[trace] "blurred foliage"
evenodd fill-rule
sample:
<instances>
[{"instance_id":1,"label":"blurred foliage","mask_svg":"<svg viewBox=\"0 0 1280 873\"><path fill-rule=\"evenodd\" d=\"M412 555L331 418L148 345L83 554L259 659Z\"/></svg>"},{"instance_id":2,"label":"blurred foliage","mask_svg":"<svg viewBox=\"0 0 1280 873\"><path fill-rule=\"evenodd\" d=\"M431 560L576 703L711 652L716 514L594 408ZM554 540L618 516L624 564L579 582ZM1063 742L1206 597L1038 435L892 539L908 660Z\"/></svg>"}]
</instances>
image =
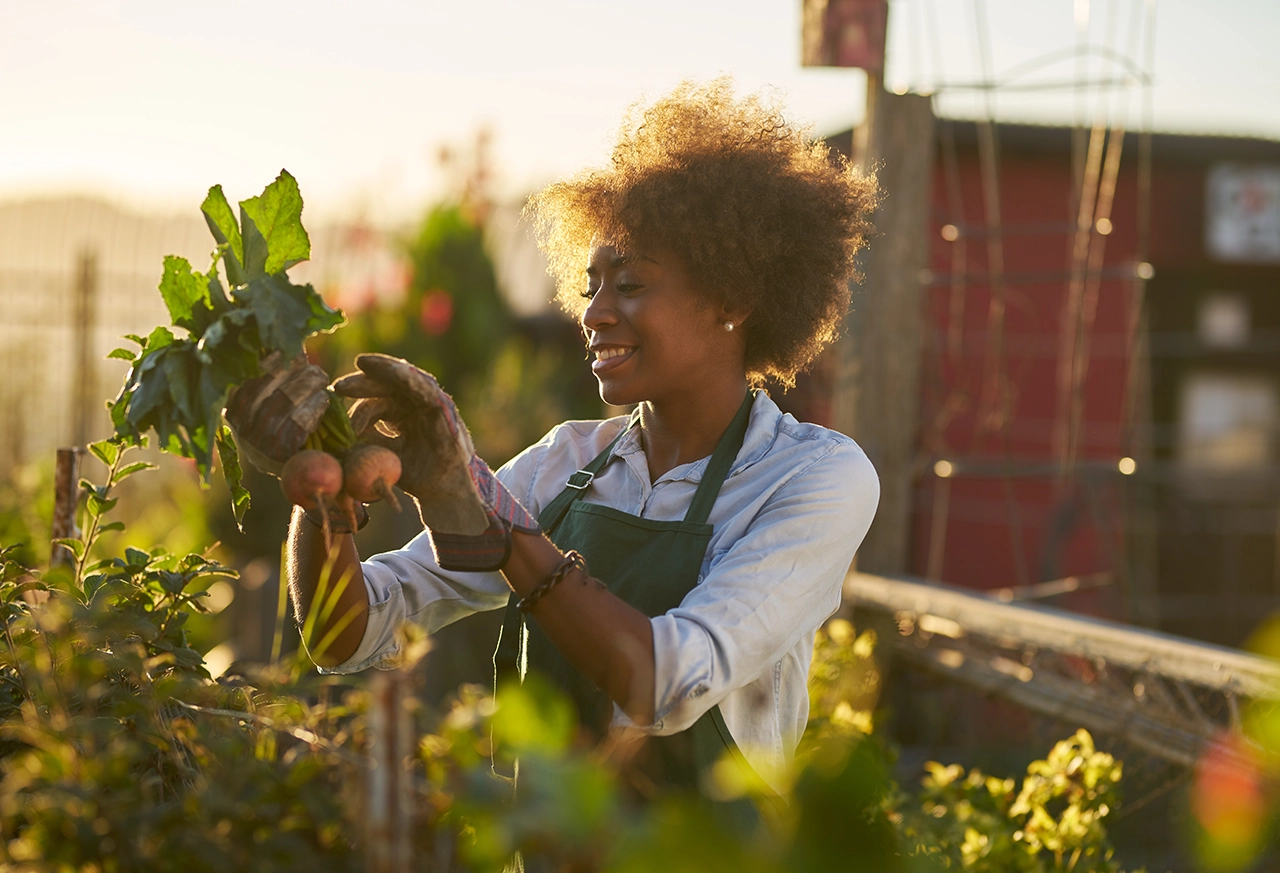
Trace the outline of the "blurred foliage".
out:
<instances>
[{"instance_id":1,"label":"blurred foliage","mask_svg":"<svg viewBox=\"0 0 1280 873\"><path fill-rule=\"evenodd\" d=\"M0 585L0 860L7 869L34 871L362 869L364 757L371 745L370 694L337 678L319 676L297 655L230 679L212 680L186 632L187 620L201 610L206 587L235 573L205 554L139 548L113 517L127 478L149 466L115 443L91 447L108 471L101 484L84 481L83 537L62 542L71 564L38 572L21 564L19 548L5 547ZM534 678L492 696L475 686L461 686L442 712L409 700L414 729L412 837L416 857L455 857L454 870L497 871L520 852L531 870L616 871L917 871L963 866L989 870L1113 870L1102 821L1112 804L1121 768L1080 732L1030 767L1019 795L1009 783L933 764L922 799L911 799L892 783L890 751L872 729L880 678L873 659L875 638L837 619L818 634L811 685L814 718L790 769L767 775L788 800L777 804L764 780L744 781L737 766L715 769L709 794L758 802L764 826L748 834L727 826L703 797L655 789L631 768L637 735L593 749L576 729L568 702ZM401 650L417 661L431 648L420 630L406 626ZM519 761L519 790L497 775ZM120 554L104 554L108 536L124 547Z\"/></svg>"},{"instance_id":2,"label":"blurred foliage","mask_svg":"<svg viewBox=\"0 0 1280 873\"><path fill-rule=\"evenodd\" d=\"M28 567L48 563L50 534L54 502L54 465L52 456L46 462L29 464L14 468L7 480L0 481L0 541L14 549L13 557Z\"/></svg>"},{"instance_id":3,"label":"blurred foliage","mask_svg":"<svg viewBox=\"0 0 1280 873\"><path fill-rule=\"evenodd\" d=\"M927 763L919 802L904 806L900 815L905 837L921 854L938 859L944 869L963 869L987 873L1064 873L1068 871L1095 871L1113 873L1119 869L1103 820L1115 808L1122 767L1111 755L1097 750L1090 734L1082 728L1075 735L1056 744L1045 759L1031 762L1019 791L1015 779L1000 779L954 764Z\"/></svg>"},{"instance_id":4,"label":"blurred foliage","mask_svg":"<svg viewBox=\"0 0 1280 873\"><path fill-rule=\"evenodd\" d=\"M363 870L371 696L359 682L317 674L299 653L214 681L189 631L205 607L205 591L236 574L206 552L144 545L143 536L183 545L199 528L196 520L150 518L145 478L164 479L136 448L106 441L89 447L107 473L82 483L81 536L57 543L67 563L40 571L24 560L33 549L4 541L0 564L0 865L17 871ZM519 852L530 870L798 873L959 869L1029 871L1117 871L1103 822L1114 806L1122 768L1080 731L1029 767L1022 785L932 762L918 798L898 788L892 777L893 751L876 732L875 710L882 680L874 660L876 636L835 619L817 634L810 686L812 720L790 768L751 779L728 758L710 774L709 797L756 804L763 824L748 834L727 823L704 797L655 788L632 763L643 737L631 734L593 748L574 724L568 702L532 677L493 696L475 685L462 685L441 710L410 697L407 708L417 740L412 760L412 841L415 858L453 858L443 869L498 872ZM401 679L431 648L420 629L403 628ZM192 470L164 486L180 502L200 502ZM494 773L512 770L518 760L519 788Z\"/></svg>"},{"instance_id":5,"label":"blurred foliage","mask_svg":"<svg viewBox=\"0 0 1280 873\"><path fill-rule=\"evenodd\" d=\"M127 476L112 487L123 503L113 515L123 527L100 532L94 544L92 558L124 553L125 548L133 545L145 550L160 548L177 555L209 550L209 544L215 540L210 524L213 506L191 461L150 450L136 452L157 466L154 474L144 477ZM50 552L50 530L53 511L53 458L47 461L14 467L8 479L0 483L0 542L14 548L11 559L25 566L47 565ZM197 649L205 652L226 637L227 629L216 614L197 613L187 628ZM102 471L91 453L82 459L82 476L101 479ZM77 522L83 528L87 501L80 501Z\"/></svg>"},{"instance_id":6,"label":"blurred foliage","mask_svg":"<svg viewBox=\"0 0 1280 873\"><path fill-rule=\"evenodd\" d=\"M152 465L134 460L116 443L98 443L90 448L109 470L101 485L84 480L83 537L58 541L69 562L37 573L18 562L20 550L9 544L0 553L0 611L5 643L0 657L0 860L11 870L273 870L307 862L329 869L349 869L352 849L337 792L336 767L311 756L263 754L261 732L244 728L245 722L201 717L197 710L231 705L256 711L300 707L294 702L270 703L252 689L213 684L187 634L187 619L201 611L206 587L235 573L206 555L126 546L121 553L100 558L105 536L120 532L121 522L105 520L115 508L121 482Z\"/></svg>"},{"instance_id":7,"label":"blurred foliage","mask_svg":"<svg viewBox=\"0 0 1280 873\"><path fill-rule=\"evenodd\" d=\"M1274 850L1280 831L1280 722L1280 701L1260 698L1248 701L1242 712L1242 731L1223 731L1204 747L1196 764L1189 805L1193 827L1188 842L1203 869L1217 873L1274 868L1276 862ZM1280 661L1280 612L1264 617L1242 648L1274 661Z\"/></svg>"}]
</instances>

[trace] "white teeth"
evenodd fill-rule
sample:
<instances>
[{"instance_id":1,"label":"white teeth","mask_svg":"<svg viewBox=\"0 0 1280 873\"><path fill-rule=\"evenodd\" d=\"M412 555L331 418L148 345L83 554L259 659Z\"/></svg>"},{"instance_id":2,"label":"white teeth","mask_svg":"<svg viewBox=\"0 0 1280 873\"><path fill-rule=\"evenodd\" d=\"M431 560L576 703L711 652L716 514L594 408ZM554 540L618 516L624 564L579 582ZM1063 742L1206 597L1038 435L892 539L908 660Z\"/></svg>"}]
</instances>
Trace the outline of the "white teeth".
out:
<instances>
[{"instance_id":1,"label":"white teeth","mask_svg":"<svg viewBox=\"0 0 1280 873\"><path fill-rule=\"evenodd\" d=\"M596 359L599 361L605 361L625 354L630 350L618 348L606 348L596 350Z\"/></svg>"}]
</instances>

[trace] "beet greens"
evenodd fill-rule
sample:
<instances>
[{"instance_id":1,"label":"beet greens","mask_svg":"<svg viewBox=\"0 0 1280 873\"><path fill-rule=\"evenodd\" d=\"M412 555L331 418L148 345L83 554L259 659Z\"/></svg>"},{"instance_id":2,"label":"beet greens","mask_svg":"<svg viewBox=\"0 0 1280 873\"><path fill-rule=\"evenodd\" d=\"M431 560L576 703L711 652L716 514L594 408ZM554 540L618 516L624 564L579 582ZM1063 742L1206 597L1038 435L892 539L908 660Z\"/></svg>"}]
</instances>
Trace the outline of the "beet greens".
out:
<instances>
[{"instance_id":1,"label":"beet greens","mask_svg":"<svg viewBox=\"0 0 1280 873\"><path fill-rule=\"evenodd\" d=\"M303 203L295 178L284 170L260 195L240 202L238 222L219 184L211 187L201 209L217 245L209 271L200 274L183 257L166 256L159 288L174 327L186 333L178 336L166 326L156 327L148 337L128 335L141 349L115 349L109 356L132 362L119 396L108 405L117 438L135 439L154 428L161 449L194 460L203 480L208 480L215 441L231 491L238 522L248 507L248 493L240 486L238 452L221 416L232 388L300 356L306 337L335 329L345 321L341 312L328 306L310 284L296 285L288 278L286 270L310 257L310 241L301 221Z\"/></svg>"}]
</instances>

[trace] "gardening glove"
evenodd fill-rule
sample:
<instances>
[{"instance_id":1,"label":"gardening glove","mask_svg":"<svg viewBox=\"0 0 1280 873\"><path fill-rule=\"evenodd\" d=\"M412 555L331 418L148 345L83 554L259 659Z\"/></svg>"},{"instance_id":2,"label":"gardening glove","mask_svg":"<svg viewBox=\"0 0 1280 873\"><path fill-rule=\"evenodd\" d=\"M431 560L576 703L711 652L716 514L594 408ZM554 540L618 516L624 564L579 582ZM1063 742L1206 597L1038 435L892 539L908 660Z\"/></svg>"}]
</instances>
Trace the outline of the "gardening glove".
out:
<instances>
[{"instance_id":1,"label":"gardening glove","mask_svg":"<svg viewBox=\"0 0 1280 873\"><path fill-rule=\"evenodd\" d=\"M360 372L341 377L331 386L340 395L358 398L349 413L359 440L380 444L395 451L403 463L399 488L414 497L440 566L447 570L488 571L503 567L510 552L511 529L537 533L538 524L475 453L471 437L454 404L432 376L404 360L382 354L362 354L355 359Z\"/></svg>"},{"instance_id":2,"label":"gardening glove","mask_svg":"<svg viewBox=\"0 0 1280 873\"><path fill-rule=\"evenodd\" d=\"M287 366L268 367L268 373L240 385L229 397L225 414L241 452L258 470L279 477L285 461L302 449L309 435L317 429L329 403L327 392L328 376L322 368L308 363L304 356L299 356Z\"/></svg>"}]
</instances>

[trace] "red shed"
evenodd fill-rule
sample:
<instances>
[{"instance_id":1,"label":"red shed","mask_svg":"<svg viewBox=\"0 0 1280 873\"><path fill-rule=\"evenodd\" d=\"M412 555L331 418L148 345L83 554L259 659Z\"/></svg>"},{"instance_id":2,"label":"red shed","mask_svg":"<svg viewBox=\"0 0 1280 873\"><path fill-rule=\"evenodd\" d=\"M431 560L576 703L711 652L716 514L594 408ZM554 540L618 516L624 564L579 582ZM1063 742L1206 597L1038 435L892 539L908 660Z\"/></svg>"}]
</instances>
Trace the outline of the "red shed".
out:
<instances>
[{"instance_id":1,"label":"red shed","mask_svg":"<svg viewBox=\"0 0 1280 873\"><path fill-rule=\"evenodd\" d=\"M985 155L977 123L939 119L929 233L931 255L922 315L924 325L918 456L910 569L916 575L1015 597L1066 594L1069 606L1106 613L1198 637L1237 645L1264 612L1280 604L1280 456L1280 143L1263 140L998 124ZM828 140L846 150L851 136L843 133Z\"/></svg>"}]
</instances>

